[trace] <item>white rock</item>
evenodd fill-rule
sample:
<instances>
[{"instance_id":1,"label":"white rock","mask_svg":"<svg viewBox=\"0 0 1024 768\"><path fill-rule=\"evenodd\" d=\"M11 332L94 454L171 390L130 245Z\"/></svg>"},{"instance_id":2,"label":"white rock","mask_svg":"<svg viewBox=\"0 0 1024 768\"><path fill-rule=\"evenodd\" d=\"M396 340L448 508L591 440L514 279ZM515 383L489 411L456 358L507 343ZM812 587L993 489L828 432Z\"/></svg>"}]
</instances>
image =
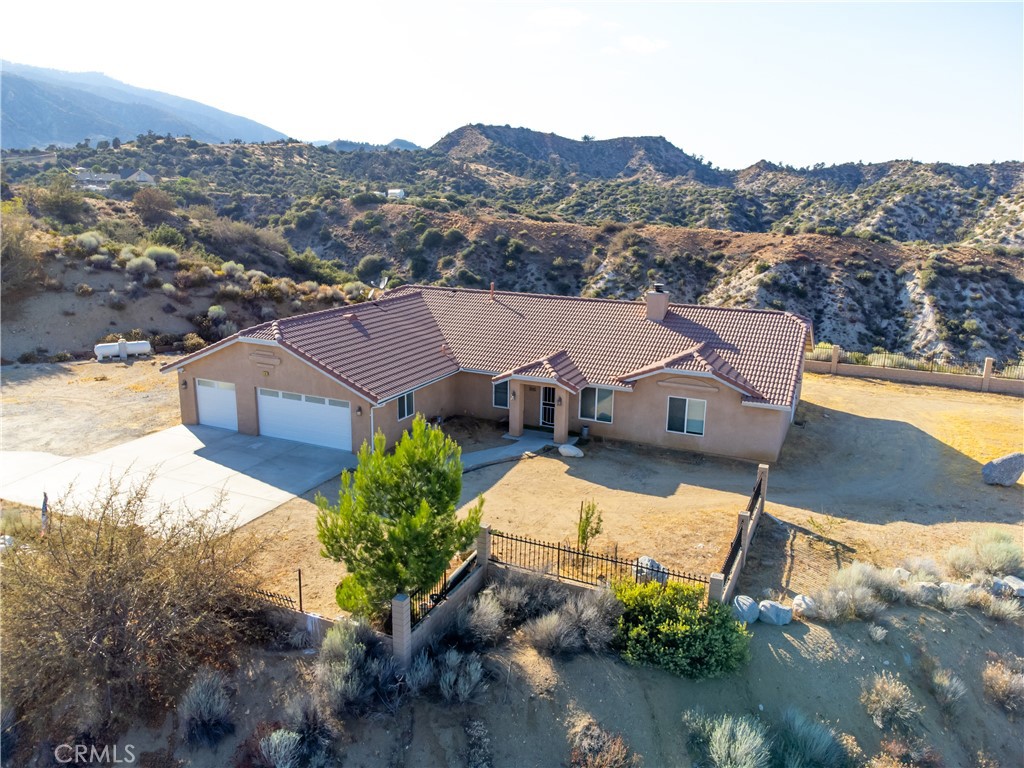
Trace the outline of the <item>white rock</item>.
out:
<instances>
[{"instance_id":1,"label":"white rock","mask_svg":"<svg viewBox=\"0 0 1024 768\"><path fill-rule=\"evenodd\" d=\"M911 575L910 571L901 567L898 567L893 570L893 574L900 582L904 582L908 581Z\"/></svg>"},{"instance_id":2,"label":"white rock","mask_svg":"<svg viewBox=\"0 0 1024 768\"><path fill-rule=\"evenodd\" d=\"M957 583L946 582L942 582L939 586L940 591L944 596L965 591L965 585Z\"/></svg>"},{"instance_id":3,"label":"white rock","mask_svg":"<svg viewBox=\"0 0 1024 768\"><path fill-rule=\"evenodd\" d=\"M748 596L742 595L737 595L732 602L732 610L734 617L738 620L748 624L756 622L759 617L759 610L757 602Z\"/></svg>"},{"instance_id":4,"label":"white rock","mask_svg":"<svg viewBox=\"0 0 1024 768\"><path fill-rule=\"evenodd\" d=\"M795 615L800 617L811 618L815 618L818 614L815 601L810 596L799 594L793 599L792 608Z\"/></svg>"},{"instance_id":5,"label":"white rock","mask_svg":"<svg viewBox=\"0 0 1024 768\"><path fill-rule=\"evenodd\" d=\"M759 620L763 623L771 625L781 626L789 624L792 619L792 609L784 606L777 601L765 600L759 604Z\"/></svg>"},{"instance_id":6,"label":"white rock","mask_svg":"<svg viewBox=\"0 0 1024 768\"><path fill-rule=\"evenodd\" d=\"M585 455L582 450L574 445L566 443L567 444L561 444L558 449L561 456L576 458L581 458Z\"/></svg>"},{"instance_id":7,"label":"white rock","mask_svg":"<svg viewBox=\"0 0 1024 768\"><path fill-rule=\"evenodd\" d=\"M663 585L667 582L667 571L655 560L648 556L641 556L638 560L638 562L634 569L634 577L638 583L646 583L650 581L655 581Z\"/></svg>"},{"instance_id":8,"label":"white rock","mask_svg":"<svg viewBox=\"0 0 1024 768\"><path fill-rule=\"evenodd\" d=\"M1024 597L1024 580L1012 575L1003 577L1003 581L1006 587L1010 589L1016 597Z\"/></svg>"},{"instance_id":9,"label":"white rock","mask_svg":"<svg viewBox=\"0 0 1024 768\"><path fill-rule=\"evenodd\" d=\"M9 535L0 536L0 552L3 552L14 547L14 538Z\"/></svg>"}]
</instances>

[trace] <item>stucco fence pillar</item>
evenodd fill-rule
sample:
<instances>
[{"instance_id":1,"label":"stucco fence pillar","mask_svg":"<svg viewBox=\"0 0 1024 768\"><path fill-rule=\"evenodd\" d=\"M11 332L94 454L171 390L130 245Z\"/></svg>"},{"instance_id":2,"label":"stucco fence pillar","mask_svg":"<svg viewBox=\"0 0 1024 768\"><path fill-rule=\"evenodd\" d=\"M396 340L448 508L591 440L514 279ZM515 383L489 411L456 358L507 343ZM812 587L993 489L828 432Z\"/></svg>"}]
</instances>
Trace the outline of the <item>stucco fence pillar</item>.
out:
<instances>
[{"instance_id":1,"label":"stucco fence pillar","mask_svg":"<svg viewBox=\"0 0 1024 768\"><path fill-rule=\"evenodd\" d=\"M831 352L830 368L829 372L834 376L837 372L841 351L841 347L838 345L833 345Z\"/></svg>"}]
</instances>

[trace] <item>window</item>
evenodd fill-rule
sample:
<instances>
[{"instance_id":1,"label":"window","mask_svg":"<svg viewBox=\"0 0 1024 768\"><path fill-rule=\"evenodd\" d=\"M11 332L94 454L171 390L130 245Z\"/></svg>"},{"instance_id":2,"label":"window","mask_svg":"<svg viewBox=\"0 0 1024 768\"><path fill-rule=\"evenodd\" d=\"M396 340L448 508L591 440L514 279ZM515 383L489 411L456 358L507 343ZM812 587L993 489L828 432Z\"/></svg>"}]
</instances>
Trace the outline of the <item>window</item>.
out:
<instances>
[{"instance_id":1,"label":"window","mask_svg":"<svg viewBox=\"0 0 1024 768\"><path fill-rule=\"evenodd\" d=\"M608 423L612 423L613 417L613 402L614 392L609 389L594 387L585 387L580 394L580 400L579 415L581 419Z\"/></svg>"},{"instance_id":2,"label":"window","mask_svg":"<svg viewBox=\"0 0 1024 768\"><path fill-rule=\"evenodd\" d=\"M509 383L507 380L502 382L493 384L493 388L492 403L495 408L509 408Z\"/></svg>"},{"instance_id":3,"label":"window","mask_svg":"<svg viewBox=\"0 0 1024 768\"><path fill-rule=\"evenodd\" d=\"M667 431L700 436L704 435L706 408L706 401L702 400L673 397L668 397L668 408Z\"/></svg>"},{"instance_id":4,"label":"window","mask_svg":"<svg viewBox=\"0 0 1024 768\"><path fill-rule=\"evenodd\" d=\"M413 392L408 392L398 398L398 420L403 420L413 415L414 411L414 401Z\"/></svg>"}]
</instances>

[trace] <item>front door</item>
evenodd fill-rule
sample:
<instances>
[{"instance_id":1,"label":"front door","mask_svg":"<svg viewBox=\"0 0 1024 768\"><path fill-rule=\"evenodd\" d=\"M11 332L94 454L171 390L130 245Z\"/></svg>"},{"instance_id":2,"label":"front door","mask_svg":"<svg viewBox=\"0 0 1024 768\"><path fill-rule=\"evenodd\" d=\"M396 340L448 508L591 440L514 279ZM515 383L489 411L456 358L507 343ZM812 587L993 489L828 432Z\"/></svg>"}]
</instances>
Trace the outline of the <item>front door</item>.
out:
<instances>
[{"instance_id":1,"label":"front door","mask_svg":"<svg viewBox=\"0 0 1024 768\"><path fill-rule=\"evenodd\" d=\"M540 418L540 426L543 427L553 428L555 421L555 388L550 386L543 386L542 391Z\"/></svg>"}]
</instances>

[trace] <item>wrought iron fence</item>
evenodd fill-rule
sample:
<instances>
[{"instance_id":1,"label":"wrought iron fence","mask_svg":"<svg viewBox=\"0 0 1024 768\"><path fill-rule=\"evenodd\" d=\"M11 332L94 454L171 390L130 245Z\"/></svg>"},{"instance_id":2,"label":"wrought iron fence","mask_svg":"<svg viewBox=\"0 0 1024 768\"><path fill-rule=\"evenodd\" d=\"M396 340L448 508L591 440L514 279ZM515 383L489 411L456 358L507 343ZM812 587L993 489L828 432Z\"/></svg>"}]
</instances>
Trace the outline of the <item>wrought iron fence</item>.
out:
<instances>
[{"instance_id":1,"label":"wrought iron fence","mask_svg":"<svg viewBox=\"0 0 1024 768\"><path fill-rule=\"evenodd\" d=\"M1019 380L1024 379L1024 362L1017 360L1009 360L994 366L993 374L996 378L1013 379Z\"/></svg>"},{"instance_id":2,"label":"wrought iron fence","mask_svg":"<svg viewBox=\"0 0 1024 768\"><path fill-rule=\"evenodd\" d=\"M867 353L840 350L839 362L846 364L953 374L982 376L984 371L984 361L956 360L930 355L919 356L886 351ZM1013 379L1024 379L1024 362L1010 359L993 365L993 375L998 378ZM821 343L805 355L806 360L827 362L831 360L832 347Z\"/></svg>"},{"instance_id":3,"label":"wrought iron fence","mask_svg":"<svg viewBox=\"0 0 1024 768\"><path fill-rule=\"evenodd\" d=\"M640 562L640 558L628 560L584 551L556 543L543 542L526 537L493 531L491 535L491 561L549 574L573 582L590 585L604 584L623 579L634 579L638 581L656 580L663 583L670 581L699 584L706 587L710 580L707 576L678 572L663 568L653 569Z\"/></svg>"},{"instance_id":4,"label":"wrought iron fence","mask_svg":"<svg viewBox=\"0 0 1024 768\"><path fill-rule=\"evenodd\" d=\"M475 552L461 564L444 575L432 586L424 590L410 593L411 625L415 626L427 616L432 609L443 602L446 598L463 584L468 576L477 568L477 556Z\"/></svg>"},{"instance_id":5,"label":"wrought iron fence","mask_svg":"<svg viewBox=\"0 0 1024 768\"><path fill-rule=\"evenodd\" d=\"M246 590L245 595L253 597L262 601L278 607L290 609L296 609L296 603L292 598L286 595L261 589Z\"/></svg>"}]
</instances>

